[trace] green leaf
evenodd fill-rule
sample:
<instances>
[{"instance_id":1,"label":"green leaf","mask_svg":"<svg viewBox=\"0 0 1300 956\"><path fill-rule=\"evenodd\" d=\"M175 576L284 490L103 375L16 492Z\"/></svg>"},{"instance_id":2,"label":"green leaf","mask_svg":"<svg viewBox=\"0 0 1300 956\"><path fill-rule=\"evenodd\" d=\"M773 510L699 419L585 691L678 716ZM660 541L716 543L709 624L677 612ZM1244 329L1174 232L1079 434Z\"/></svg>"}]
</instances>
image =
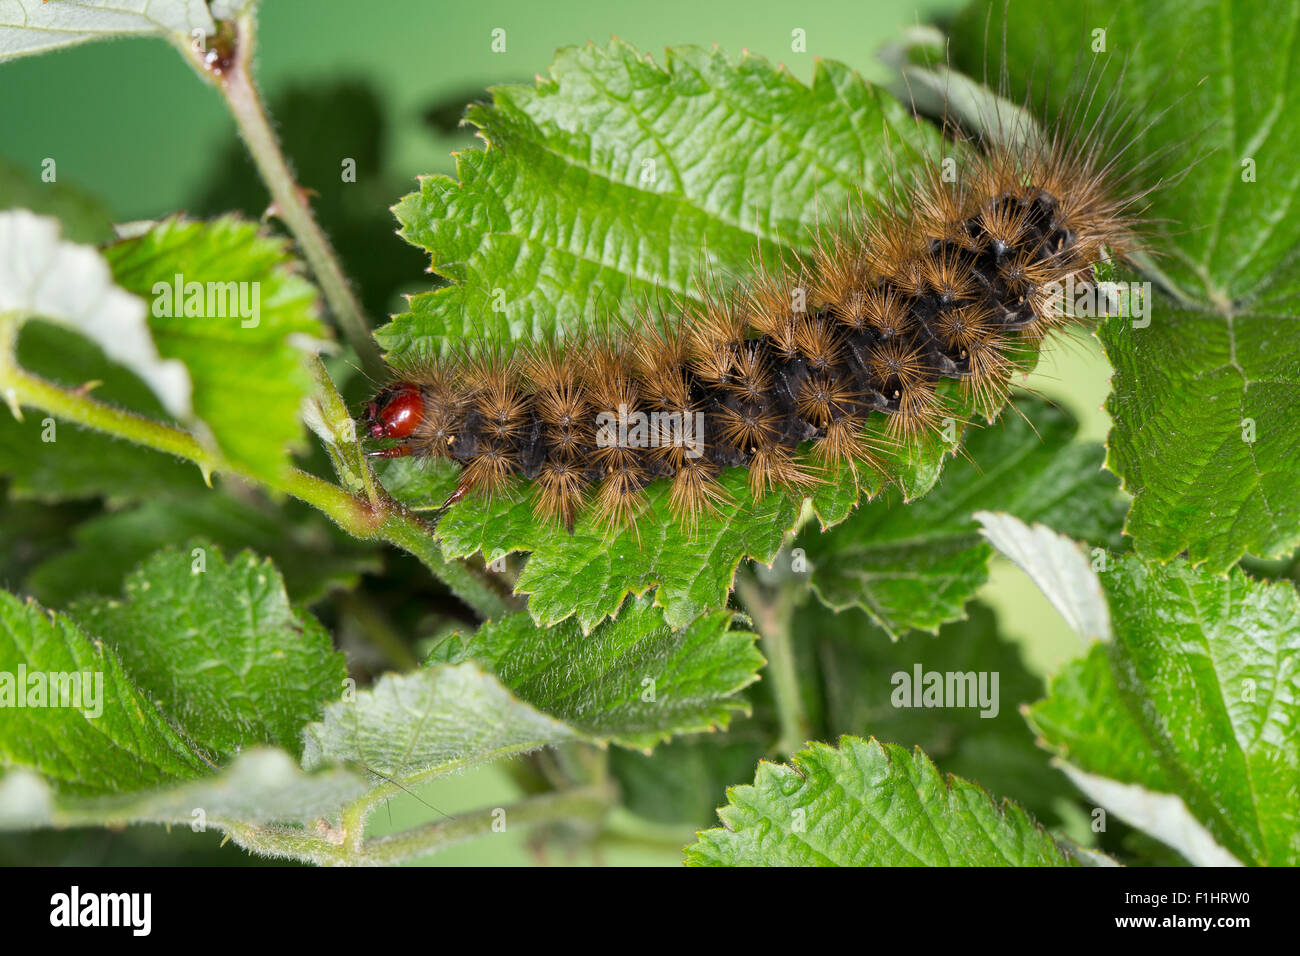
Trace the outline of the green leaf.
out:
<instances>
[{"instance_id":1,"label":"green leaf","mask_svg":"<svg viewBox=\"0 0 1300 956\"><path fill-rule=\"evenodd\" d=\"M893 638L913 628L934 632L941 624L961 617L966 603L986 580L991 549L981 538L973 513L982 509L1007 510L1027 520L1043 520L1080 537L1102 541L1118 531L1122 505L1114 491L1115 482L1102 471L1103 449L1097 444L1072 442L1078 425L1068 413L1035 398L1018 401L1022 416L1006 414L992 427L969 431L964 450L967 457L948 465L935 489L923 499L905 505L894 487L827 533L805 532L798 541L810 566L809 580L818 598L836 610L859 606Z\"/></svg>"},{"instance_id":2,"label":"green leaf","mask_svg":"<svg viewBox=\"0 0 1300 956\"><path fill-rule=\"evenodd\" d=\"M91 639L69 618L47 611L31 600L24 602L6 592L0 592L0 743L0 761L6 767L24 767L40 773L60 795L93 796L194 778L209 768L199 755L174 731L152 702L131 683L114 651L103 642ZM59 706L49 706L55 699L48 691L50 673L57 675ZM80 708L75 705L74 688L80 695Z\"/></svg>"},{"instance_id":3,"label":"green leaf","mask_svg":"<svg viewBox=\"0 0 1300 956\"><path fill-rule=\"evenodd\" d=\"M724 605L736 567L747 556L770 563L798 515L797 505L781 494L769 494L756 506L751 499L743 472L733 468L719 479L733 500L701 518L693 534L683 533L669 512L667 483L653 483L648 490L648 508L635 525L611 534L589 515L579 520L571 534L535 520L530 496L520 490L509 500L468 499L450 509L439 521L437 533L446 557L465 557L481 551L488 561L517 550L531 552L514 590L530 595L529 612L540 625L550 626L574 616L585 632L616 613L629 594L639 596L656 587L655 601L664 607L668 623L681 628L703 612ZM455 475L447 466L429 468L421 462L402 462L384 472L385 484L398 500L421 507L444 500L454 487Z\"/></svg>"},{"instance_id":4,"label":"green leaf","mask_svg":"<svg viewBox=\"0 0 1300 956\"><path fill-rule=\"evenodd\" d=\"M218 447L228 459L261 475L275 476L286 466L285 448L303 443L298 409L312 387L304 360L317 352L328 332L319 320L316 289L299 274L286 241L264 235L256 224L226 217L209 222L193 222L173 217L142 235L111 246L105 251L119 285L152 302L149 321L161 355L182 360L194 383L193 410L211 431ZM174 293L178 275L185 286L180 297Z\"/></svg>"},{"instance_id":5,"label":"green leaf","mask_svg":"<svg viewBox=\"0 0 1300 956\"><path fill-rule=\"evenodd\" d=\"M1300 418L1300 315L1293 297L1253 304L1226 317L1167 306L1156 314L1149 328L1135 329L1117 319L1103 322L1101 336L1116 372L1107 408L1116 424L1110 436L1108 464L1135 499L1124 530L1133 536L1136 553L1148 559L1166 560L1184 551L1192 561L1220 571L1236 563L1247 551L1262 557L1283 557L1300 544L1300 438L1294 425Z\"/></svg>"},{"instance_id":6,"label":"green leaf","mask_svg":"<svg viewBox=\"0 0 1300 956\"><path fill-rule=\"evenodd\" d=\"M1123 76L1122 97L1111 110L1134 112L1136 142L1117 162L1128 169L1163 150L1168 154L1138 185L1162 179L1146 214L1155 224L1151 253L1139 264L1167 293L1148 303L1148 327L1115 318L1102 322L1100 336L1116 373L1108 409L1113 421L1108 462L1135 499L1126 527L1140 556L1164 561L1181 552L1219 572L1248 553L1277 557L1300 545L1300 486L1291 478L1300 464L1300 443L1292 426L1300 412L1295 385L1300 379L1300 340L1294 333L1296 291L1300 284L1292 253L1300 240L1300 219L1290 213L1300 194L1294 158L1300 139L1294 104L1300 95L1300 75L1292 67L1300 10L1287 0L1190 8L1177 0L1099 0L1084 7L1058 3L1021 16L997 2L972 6L954 28L957 61L978 76L985 37L1004 35L1013 94L1032 76L1053 114L1072 114L1078 106L1067 75L1081 61L1107 88ZM1095 29L1106 29L1107 53L1094 54ZM1091 102L1109 102L1104 89Z\"/></svg>"},{"instance_id":7,"label":"green leaf","mask_svg":"<svg viewBox=\"0 0 1300 956\"><path fill-rule=\"evenodd\" d=\"M114 827L135 823L172 824L190 826L199 820L194 811L203 811L202 823L225 830L237 829L249 824L290 821L309 822L332 813L347 802L365 793L370 786L359 774L337 767L310 774L303 772L289 754L275 748L253 747L235 757L228 767L199 780L108 796L78 797L53 792L41 777L24 770L14 770L0 777L0 830L98 825Z\"/></svg>"},{"instance_id":8,"label":"green leaf","mask_svg":"<svg viewBox=\"0 0 1300 956\"><path fill-rule=\"evenodd\" d=\"M731 630L733 614L726 610L705 614L678 631L666 624L663 612L644 599L631 601L616 618L583 635L574 621L547 630L539 629L525 613L516 614L485 625L471 636L451 638L435 648L430 660L453 663L472 660L492 670L511 691L540 710L573 726L586 737L614 741L628 747L647 749L675 734L726 728L734 711L748 710L738 691L754 681L763 662L752 633Z\"/></svg>"},{"instance_id":9,"label":"green leaf","mask_svg":"<svg viewBox=\"0 0 1300 956\"><path fill-rule=\"evenodd\" d=\"M733 64L723 53L691 47L671 48L662 68L621 40L607 45L564 48L537 87L497 86L491 104L471 107L466 119L479 129L489 148L457 153L457 182L441 175L422 178L420 190L394 207L405 238L433 254L433 270L455 284L411 299L411 312L397 317L376 335L393 358L439 351L443 343L482 336L531 339L590 326L592 314L668 291L690 298L701 259L727 270L746 267L759 239L769 263L785 252L812 250L810 230L859 191L875 196L891 176L888 146L901 169L917 161L916 152L938 142L933 132L914 122L901 105L838 63L818 60L810 87L750 54Z\"/></svg>"},{"instance_id":10,"label":"green leaf","mask_svg":"<svg viewBox=\"0 0 1300 956\"><path fill-rule=\"evenodd\" d=\"M795 755L790 765L760 762L754 784L730 788L728 805L718 810L723 827L704 831L684 853L690 865L863 866L867 865L976 866L1071 866L1071 858L1022 808L1006 800L999 806L981 787L957 777L943 778L924 753L846 735L837 747L817 743Z\"/></svg>"},{"instance_id":11,"label":"green leaf","mask_svg":"<svg viewBox=\"0 0 1300 956\"><path fill-rule=\"evenodd\" d=\"M303 766L309 770L335 763L351 764L406 787L446 773L459 771L500 758L581 738L577 731L516 698L493 676L472 663L439 665L404 675L383 675L372 688L358 692L355 700L329 704L321 722L310 724L304 731Z\"/></svg>"},{"instance_id":12,"label":"green leaf","mask_svg":"<svg viewBox=\"0 0 1300 956\"><path fill-rule=\"evenodd\" d=\"M1049 696L1029 710L1030 723L1059 758L1077 771L1178 798L1223 848L1248 865L1296 865L1300 860L1300 806L1295 799L1300 779L1300 647L1300 597L1290 582L1256 582L1237 570L1222 579L1179 560L1166 567L1146 565L1134 557L1116 558L1102 577L1110 605L1115 642L1094 645L1085 659L1075 662L1053 681Z\"/></svg>"},{"instance_id":13,"label":"green leaf","mask_svg":"<svg viewBox=\"0 0 1300 956\"><path fill-rule=\"evenodd\" d=\"M522 613L486 624L470 637L451 636L433 650L430 667L407 675L387 675L353 700L328 705L323 720L306 728L303 763L309 769L333 763L351 763L403 787L506 756L573 741L610 742L646 749L673 734L725 727L734 711L746 709L736 692L754 680L762 661L751 634L728 631L732 614L716 611L678 632L666 627L660 610L645 601L631 603L618 618L583 636L574 622L548 630L539 629Z\"/></svg>"},{"instance_id":14,"label":"green leaf","mask_svg":"<svg viewBox=\"0 0 1300 956\"><path fill-rule=\"evenodd\" d=\"M114 596L121 591L125 574L159 548L176 547L188 552L195 546L212 542L229 551L247 549L266 556L282 571L288 595L298 604L312 604L333 589L354 586L362 572L377 572L381 566L374 548L346 537L321 516L289 501L275 507L256 500L241 500L229 494L207 491L193 497L148 502L93 517L76 526L70 547L32 566L24 586L43 603L60 606L86 595Z\"/></svg>"},{"instance_id":15,"label":"green leaf","mask_svg":"<svg viewBox=\"0 0 1300 956\"><path fill-rule=\"evenodd\" d=\"M134 36L162 36L185 46L192 42L192 32L199 29L207 37L215 31L213 16L229 18L248 4L249 0L139 0L13 0L0 10L0 61L20 56L44 52L94 40Z\"/></svg>"},{"instance_id":16,"label":"green leaf","mask_svg":"<svg viewBox=\"0 0 1300 956\"><path fill-rule=\"evenodd\" d=\"M227 757L255 743L277 745L297 752L302 725L320 716L324 704L342 695L346 671L343 655L334 651L328 634L313 617L290 606L280 575L271 562L245 551L229 562L214 548L196 554L174 551L158 551L126 579L125 600L100 599L75 605L70 613L86 630L108 640L117 650L134 683L151 696L194 743L212 755Z\"/></svg>"}]
</instances>

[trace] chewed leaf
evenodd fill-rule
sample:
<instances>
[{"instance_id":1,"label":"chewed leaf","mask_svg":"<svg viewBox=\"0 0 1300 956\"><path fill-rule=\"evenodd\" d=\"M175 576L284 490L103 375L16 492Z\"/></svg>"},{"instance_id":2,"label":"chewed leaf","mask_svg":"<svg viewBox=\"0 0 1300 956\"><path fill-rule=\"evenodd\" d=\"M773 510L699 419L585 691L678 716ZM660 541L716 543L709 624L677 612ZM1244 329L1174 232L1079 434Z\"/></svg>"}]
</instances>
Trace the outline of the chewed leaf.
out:
<instances>
[{"instance_id":1,"label":"chewed leaf","mask_svg":"<svg viewBox=\"0 0 1300 956\"><path fill-rule=\"evenodd\" d=\"M616 41L609 46L564 50L538 87L499 87L492 102L469 112L489 146L459 155L460 182L432 176L395 208L406 238L431 252L433 270L452 281L447 287L415 297L408 312L377 333L395 364L436 355L468 337L528 341L591 330L596 316L673 296L693 300L702 265L737 278L752 268L756 254L766 265L811 254L840 223L850 202L887 199L887 191L928 159L940 142L936 130L919 123L888 96L834 62L819 62L810 86L754 56L732 63L723 54L690 48L671 50L662 68ZM603 521L579 517L571 535L535 517L530 488L507 488L492 501L464 499L441 514L437 533L447 557L531 552L518 585L538 623L553 624L575 614L585 630L614 613L626 596L651 591L676 627L724 601L736 566L747 557L769 563L798 522L804 502L798 495L750 493L743 471L726 470L719 481L725 498L687 530L672 514L666 481L651 484L636 525L611 532ZM896 441L878 414L866 426L881 468L840 462L821 473L826 482L810 493L814 512L827 527L845 519L864 491L871 496L892 481L907 501L926 493L938 479L950 442L922 428L907 441ZM387 468L384 483L403 503L436 510L455 489L451 475L427 464L399 463ZM938 389L956 439L975 402L948 381ZM1008 368L1033 365L1033 348L1007 358Z\"/></svg>"},{"instance_id":2,"label":"chewed leaf","mask_svg":"<svg viewBox=\"0 0 1300 956\"><path fill-rule=\"evenodd\" d=\"M0 212L0 322L38 317L67 326L98 343L109 357L130 368L146 381L170 414L186 420L192 412L190 377L184 364L175 358L161 358L147 323L148 306L144 300L116 286L108 265L95 249L60 239L60 222L22 210Z\"/></svg>"}]
</instances>

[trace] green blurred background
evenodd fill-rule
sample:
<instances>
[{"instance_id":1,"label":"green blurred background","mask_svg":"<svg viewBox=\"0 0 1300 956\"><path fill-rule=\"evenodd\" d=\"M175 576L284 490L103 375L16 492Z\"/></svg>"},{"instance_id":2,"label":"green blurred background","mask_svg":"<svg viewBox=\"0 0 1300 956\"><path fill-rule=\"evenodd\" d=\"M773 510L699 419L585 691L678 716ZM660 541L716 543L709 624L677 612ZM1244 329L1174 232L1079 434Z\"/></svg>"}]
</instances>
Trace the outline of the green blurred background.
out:
<instances>
[{"instance_id":1,"label":"green blurred background","mask_svg":"<svg viewBox=\"0 0 1300 956\"><path fill-rule=\"evenodd\" d=\"M747 50L786 65L798 78L810 78L814 56L841 60L879 83L892 77L876 53L918 23L941 23L963 6L962 0L831 0L802 4L728 0L595 3L480 2L472 5L424 0L376 0L364 5L338 0L263 0L256 73L302 184L317 191L316 206L374 316L398 310L398 292L427 288L424 257L397 238L388 208L422 174L454 171L450 151L474 146L472 134L456 126L465 102L487 96L486 87L543 75L558 47L619 36L659 59L665 45L717 45L732 55ZM202 216L237 207L256 215L268 200L219 100L162 40L127 40L86 46L0 65L0 158L35 180L46 156L57 159L59 184L98 198L115 221L155 218L180 209ZM149 828L128 837L93 831L0 838L0 864L39 860L73 862L194 862L238 864L247 858L232 846L218 851L216 834L171 833ZM1032 670L1045 675L1079 650L1076 639L1019 571L1000 561L981 597L997 609L1004 632L1018 641ZM1082 422L1081 439L1103 441L1109 424L1102 409L1109 371L1094 340L1078 338L1049 353L1027 385L1068 407ZM431 805L444 813L509 803L520 795L513 779L497 766L429 786L378 811L374 825L381 832L428 820ZM433 862L446 865L535 863L522 834L504 833L446 851ZM666 840L611 840L594 860L608 864L675 864L681 860L668 832ZM357 159L358 186L339 186L340 159ZM805 31L807 52L792 52L791 37L796 28ZM550 862L593 861L587 850L571 858L553 850ZM505 30L506 51L492 52L492 34Z\"/></svg>"}]
</instances>

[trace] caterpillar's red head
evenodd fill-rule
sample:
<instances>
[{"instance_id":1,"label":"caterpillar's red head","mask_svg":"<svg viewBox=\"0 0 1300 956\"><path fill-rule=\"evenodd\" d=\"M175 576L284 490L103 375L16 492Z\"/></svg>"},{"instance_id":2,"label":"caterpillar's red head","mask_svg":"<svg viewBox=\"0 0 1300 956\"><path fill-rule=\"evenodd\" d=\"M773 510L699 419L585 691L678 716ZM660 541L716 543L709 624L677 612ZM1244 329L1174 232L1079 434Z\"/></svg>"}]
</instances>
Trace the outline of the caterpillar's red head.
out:
<instances>
[{"instance_id":1,"label":"caterpillar's red head","mask_svg":"<svg viewBox=\"0 0 1300 956\"><path fill-rule=\"evenodd\" d=\"M375 399L366 405L364 420L370 437L377 439L402 439L411 436L425 416L425 403L423 394L419 386L408 382L399 382L386 388L377 395Z\"/></svg>"}]
</instances>

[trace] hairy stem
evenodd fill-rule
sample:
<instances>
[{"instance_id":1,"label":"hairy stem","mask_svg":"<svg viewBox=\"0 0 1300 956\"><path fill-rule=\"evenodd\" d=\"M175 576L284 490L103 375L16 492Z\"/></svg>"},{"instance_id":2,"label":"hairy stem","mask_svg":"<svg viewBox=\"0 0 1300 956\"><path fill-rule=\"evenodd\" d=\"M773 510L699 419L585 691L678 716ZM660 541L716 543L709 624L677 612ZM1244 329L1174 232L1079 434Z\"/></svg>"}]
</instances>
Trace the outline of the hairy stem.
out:
<instances>
[{"instance_id":1,"label":"hairy stem","mask_svg":"<svg viewBox=\"0 0 1300 956\"><path fill-rule=\"evenodd\" d=\"M366 840L354 837L346 828L351 822L344 816L343 832L328 830L324 833L274 825L253 825L234 821L221 824L238 844L258 854L309 861L321 865L390 865L434 854L448 847L490 833L554 823L562 823L597 830L614 803L615 795L609 787L594 786L535 795L503 808L482 809L421 825L398 833Z\"/></svg>"},{"instance_id":2,"label":"hairy stem","mask_svg":"<svg viewBox=\"0 0 1300 956\"><path fill-rule=\"evenodd\" d=\"M510 828L529 827L549 823L561 823L584 826L595 832L613 804L613 794L608 788L588 787L533 796L501 809L501 813L485 810L433 822L400 833L368 840L364 845L364 863L391 864L429 855L456 843L492 832L508 832Z\"/></svg>"},{"instance_id":3,"label":"hairy stem","mask_svg":"<svg viewBox=\"0 0 1300 956\"><path fill-rule=\"evenodd\" d=\"M751 617L760 636L760 647L767 660L765 675L770 681L779 719L780 735L773 748L779 755L788 757L800 750L811 736L811 727L800 691L791 632L795 599L794 589L788 585L773 589L765 588L748 573L741 573L736 580L736 592Z\"/></svg>"},{"instance_id":4,"label":"hairy stem","mask_svg":"<svg viewBox=\"0 0 1300 956\"><path fill-rule=\"evenodd\" d=\"M514 609L503 585L486 571L481 572L464 563L444 559L428 525L378 489L374 503L355 496L336 485L297 468L287 467L276 477L255 474L224 459L184 431L91 399L80 390L65 389L19 367L15 354L19 322L13 317L0 317L0 392L11 407L29 406L55 416L197 464L209 483L214 472L228 473L297 498L325 513L346 532L361 539L383 540L412 554L483 618L498 617Z\"/></svg>"},{"instance_id":5,"label":"hairy stem","mask_svg":"<svg viewBox=\"0 0 1300 956\"><path fill-rule=\"evenodd\" d=\"M384 374L382 361L359 302L345 276L336 254L312 212L304 191L298 186L269 121L253 79L251 66L256 37L256 20L251 11L239 17L234 25L233 56L219 73L210 70L199 53L186 44L178 45L181 52L221 93L258 170L272 197L274 210L295 238L345 336L356 352L366 372L374 378Z\"/></svg>"}]
</instances>

